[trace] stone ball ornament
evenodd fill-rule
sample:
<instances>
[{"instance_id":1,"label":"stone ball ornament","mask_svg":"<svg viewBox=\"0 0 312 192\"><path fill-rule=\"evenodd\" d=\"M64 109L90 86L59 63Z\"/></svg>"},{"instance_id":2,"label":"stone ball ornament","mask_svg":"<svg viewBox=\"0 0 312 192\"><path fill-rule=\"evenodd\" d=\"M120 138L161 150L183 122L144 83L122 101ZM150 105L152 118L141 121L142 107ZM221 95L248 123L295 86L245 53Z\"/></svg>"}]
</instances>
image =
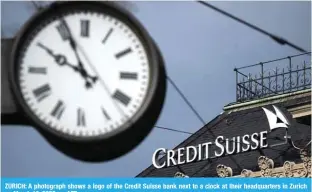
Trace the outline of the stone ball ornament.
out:
<instances>
[{"instance_id":1,"label":"stone ball ornament","mask_svg":"<svg viewBox=\"0 0 312 192\"><path fill-rule=\"evenodd\" d=\"M117 158L127 153L136 147L147 136L154 126L162 110L166 92L166 73L163 59L158 47L145 29L132 14L115 4L109 2L75 1L68 2L56 2L38 12L26 23L17 36L13 45L11 59L8 67L10 87L16 104L23 115L29 120L30 124L40 132L50 144L60 151L74 159L91 162L101 162Z\"/></svg>"}]
</instances>

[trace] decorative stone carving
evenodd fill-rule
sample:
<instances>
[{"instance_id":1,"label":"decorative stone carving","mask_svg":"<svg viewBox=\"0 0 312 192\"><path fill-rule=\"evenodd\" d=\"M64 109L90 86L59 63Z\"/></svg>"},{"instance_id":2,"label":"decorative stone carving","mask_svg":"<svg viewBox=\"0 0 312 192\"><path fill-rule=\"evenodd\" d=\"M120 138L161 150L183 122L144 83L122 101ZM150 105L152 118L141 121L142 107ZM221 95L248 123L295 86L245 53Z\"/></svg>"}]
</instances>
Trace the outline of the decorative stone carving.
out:
<instances>
[{"instance_id":1,"label":"decorative stone carving","mask_svg":"<svg viewBox=\"0 0 312 192\"><path fill-rule=\"evenodd\" d=\"M241 173L241 177L251 177L252 173L252 171L245 169L243 169Z\"/></svg>"},{"instance_id":2,"label":"decorative stone carving","mask_svg":"<svg viewBox=\"0 0 312 192\"><path fill-rule=\"evenodd\" d=\"M271 177L272 177L278 178L285 177L284 171L283 173L282 171L274 172L272 169L272 173L273 172Z\"/></svg>"},{"instance_id":3,"label":"decorative stone carving","mask_svg":"<svg viewBox=\"0 0 312 192\"><path fill-rule=\"evenodd\" d=\"M293 169L293 168L295 164L294 162L287 161L283 163L285 164L283 165L285 177L292 177L294 176Z\"/></svg>"},{"instance_id":4,"label":"decorative stone carving","mask_svg":"<svg viewBox=\"0 0 312 192\"><path fill-rule=\"evenodd\" d=\"M296 164L293 162L289 161L285 161L283 166L281 167L274 168L274 164L273 160L269 158L264 156L260 156L258 159L258 165L260 169L260 171L254 172L250 170L244 169L242 171L240 175L238 175L234 176L235 177L311 177L311 150L307 149L305 150L300 150L300 156L303 162L301 163ZM233 172L231 168L221 164L219 164L216 169L217 173L219 177L233 177L233 174ZM184 177L186 178L190 176L188 176L180 172L178 172L173 176L176 177Z\"/></svg>"},{"instance_id":5,"label":"decorative stone carving","mask_svg":"<svg viewBox=\"0 0 312 192\"><path fill-rule=\"evenodd\" d=\"M301 167L301 168L294 170L293 171L293 175L294 173L293 177L307 177L307 171L305 167L304 166L303 164Z\"/></svg>"},{"instance_id":6,"label":"decorative stone carving","mask_svg":"<svg viewBox=\"0 0 312 192\"><path fill-rule=\"evenodd\" d=\"M258 159L258 164L261 171L260 172L262 177L271 177L272 175L272 169L274 168L274 164L273 160L268 158L269 157L261 156Z\"/></svg>"},{"instance_id":7,"label":"decorative stone carving","mask_svg":"<svg viewBox=\"0 0 312 192\"><path fill-rule=\"evenodd\" d=\"M307 173L307 177L311 177L311 151L308 149L302 149L304 150L300 150L300 156L302 160Z\"/></svg>"},{"instance_id":8,"label":"decorative stone carving","mask_svg":"<svg viewBox=\"0 0 312 192\"><path fill-rule=\"evenodd\" d=\"M297 177L295 178L302 177L311 177L311 149L307 149L303 150L300 150L300 156L302 160L302 163L296 163L289 161L285 161L283 166L281 167L274 168L274 164L273 160L269 158L264 156L260 156L258 159L258 165L260 169L260 171L253 172L253 171L247 169L243 169L240 175L236 175L234 176L232 175L233 173L231 168L221 164L218 165L216 169L217 173L219 177Z\"/></svg>"},{"instance_id":9,"label":"decorative stone carving","mask_svg":"<svg viewBox=\"0 0 312 192\"><path fill-rule=\"evenodd\" d=\"M184 178L186 178L190 177L180 172L176 172L178 173L175 173L174 177L177 177L182 178L180 177Z\"/></svg>"},{"instance_id":10,"label":"decorative stone carving","mask_svg":"<svg viewBox=\"0 0 312 192\"><path fill-rule=\"evenodd\" d=\"M233 172L231 168L221 164L219 164L216 169L217 173L219 177L232 177Z\"/></svg>"}]
</instances>

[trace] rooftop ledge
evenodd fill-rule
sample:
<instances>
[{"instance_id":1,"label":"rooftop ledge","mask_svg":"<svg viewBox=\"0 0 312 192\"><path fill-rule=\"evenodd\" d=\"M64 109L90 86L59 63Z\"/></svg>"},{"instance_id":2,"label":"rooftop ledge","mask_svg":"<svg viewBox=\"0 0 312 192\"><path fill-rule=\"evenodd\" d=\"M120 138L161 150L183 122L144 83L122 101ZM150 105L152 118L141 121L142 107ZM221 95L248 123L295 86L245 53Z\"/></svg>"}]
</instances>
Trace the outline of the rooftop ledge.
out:
<instances>
[{"instance_id":1,"label":"rooftop ledge","mask_svg":"<svg viewBox=\"0 0 312 192\"><path fill-rule=\"evenodd\" d=\"M226 111L238 111L256 107L283 102L289 100L289 99L300 98L305 97L310 95L311 97L311 88L309 89L303 90L289 93L272 96L255 100L246 102L238 103L231 103L225 106L224 106L223 110Z\"/></svg>"}]
</instances>

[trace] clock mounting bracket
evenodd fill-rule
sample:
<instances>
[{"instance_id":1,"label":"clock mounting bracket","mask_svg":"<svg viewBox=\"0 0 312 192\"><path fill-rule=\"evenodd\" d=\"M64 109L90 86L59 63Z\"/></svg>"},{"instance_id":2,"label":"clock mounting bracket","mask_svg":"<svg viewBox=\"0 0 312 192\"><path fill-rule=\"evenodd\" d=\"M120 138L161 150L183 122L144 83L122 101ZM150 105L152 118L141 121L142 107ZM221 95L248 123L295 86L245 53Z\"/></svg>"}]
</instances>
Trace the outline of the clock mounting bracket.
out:
<instances>
[{"instance_id":1,"label":"clock mounting bracket","mask_svg":"<svg viewBox=\"0 0 312 192\"><path fill-rule=\"evenodd\" d=\"M14 41L13 37L9 39L1 39L2 42L1 47L2 51L1 52L1 124L4 125L31 125L31 123L28 119L21 111L18 106L13 96L13 94L10 88L9 78L8 74L8 70L10 63L10 57Z\"/></svg>"}]
</instances>

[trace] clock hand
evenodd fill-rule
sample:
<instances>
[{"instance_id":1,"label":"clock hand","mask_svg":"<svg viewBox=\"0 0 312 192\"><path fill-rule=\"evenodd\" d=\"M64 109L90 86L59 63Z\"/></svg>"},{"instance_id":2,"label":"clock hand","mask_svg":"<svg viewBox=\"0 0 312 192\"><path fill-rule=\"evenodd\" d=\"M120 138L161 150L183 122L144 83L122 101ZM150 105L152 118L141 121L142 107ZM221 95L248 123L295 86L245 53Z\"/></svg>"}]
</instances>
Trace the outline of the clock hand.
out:
<instances>
[{"instance_id":1,"label":"clock hand","mask_svg":"<svg viewBox=\"0 0 312 192\"><path fill-rule=\"evenodd\" d=\"M68 33L70 45L73 50L78 61L78 65L80 69L80 72L83 78L85 78L86 82L86 87L88 88L92 86L92 84L86 79L89 78L93 81L94 84L96 82L98 78L96 76L92 76L88 74L81 60L77 51L77 44L75 40L74 39L69 27L66 22L64 18L62 18L61 21L66 28Z\"/></svg>"},{"instance_id":2,"label":"clock hand","mask_svg":"<svg viewBox=\"0 0 312 192\"><path fill-rule=\"evenodd\" d=\"M66 65L72 68L73 70L74 68L74 71L78 72L80 70L79 67L73 65L67 62L67 58L63 55L59 54L54 54L52 50L40 43L37 43L38 46L43 49L51 56L52 56L58 65L62 66Z\"/></svg>"},{"instance_id":3,"label":"clock hand","mask_svg":"<svg viewBox=\"0 0 312 192\"><path fill-rule=\"evenodd\" d=\"M79 67L73 65L69 63L68 63L67 59L64 55L58 54L54 54L52 50L40 43L37 43L38 46L46 51L47 51L48 54L53 57L58 65L62 66L66 65L72 68L75 72L79 72L82 77L86 80L86 87L91 87L92 85L92 84L87 78L91 79L92 82L96 82L95 77L93 77L86 73L84 69L82 69Z\"/></svg>"},{"instance_id":4,"label":"clock hand","mask_svg":"<svg viewBox=\"0 0 312 192\"><path fill-rule=\"evenodd\" d=\"M98 77L96 76L91 76L86 72L84 68L80 68L80 73L82 77L86 80L86 85L85 83L86 88L88 88L92 87L92 83L95 83L98 79ZM89 80L90 78L91 82Z\"/></svg>"}]
</instances>

